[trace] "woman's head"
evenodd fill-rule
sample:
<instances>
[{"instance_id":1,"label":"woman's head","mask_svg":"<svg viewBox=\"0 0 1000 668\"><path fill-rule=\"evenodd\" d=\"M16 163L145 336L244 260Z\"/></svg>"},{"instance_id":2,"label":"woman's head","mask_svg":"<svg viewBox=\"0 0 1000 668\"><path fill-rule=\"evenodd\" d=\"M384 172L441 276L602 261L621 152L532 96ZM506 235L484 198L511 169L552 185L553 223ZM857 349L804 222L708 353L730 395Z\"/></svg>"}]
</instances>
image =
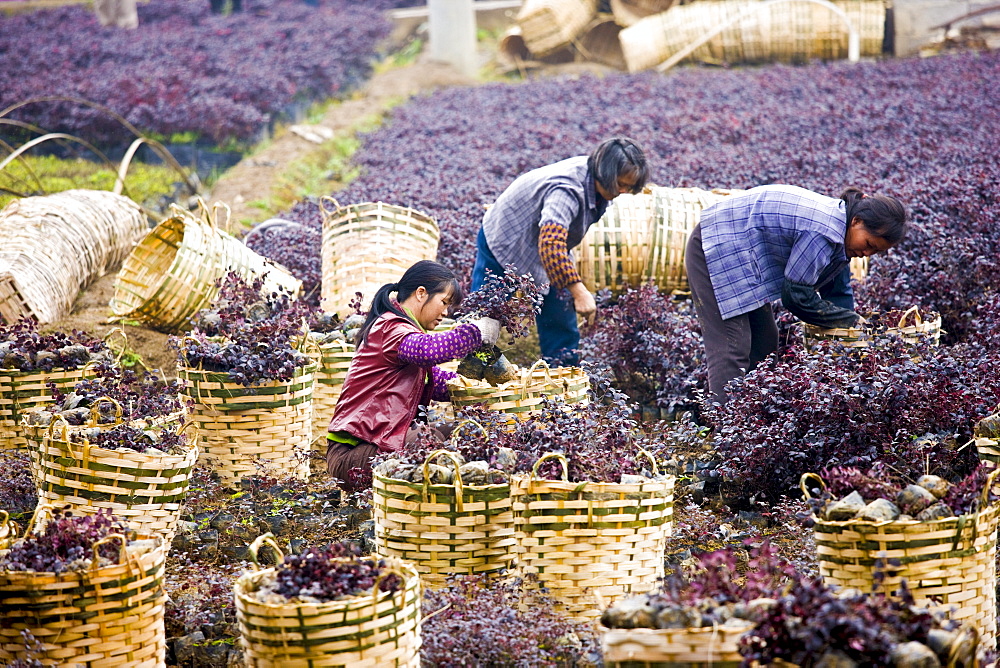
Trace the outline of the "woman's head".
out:
<instances>
[{"instance_id":1,"label":"woman's head","mask_svg":"<svg viewBox=\"0 0 1000 668\"><path fill-rule=\"evenodd\" d=\"M907 214L903 205L895 198L884 195L866 195L858 188L847 188L840 197L846 203L846 215L847 227L845 246L848 257L866 257L887 250L902 241L907 232Z\"/></svg>"},{"instance_id":2,"label":"woman's head","mask_svg":"<svg viewBox=\"0 0 1000 668\"><path fill-rule=\"evenodd\" d=\"M433 261L423 260L411 265L397 283L383 285L375 294L365 321L358 333L355 341L358 346L362 344L375 321L386 312L392 312L403 317L408 317L405 311L393 304L391 293L396 292L398 304L408 308L424 329L433 329L449 309L461 303L464 293L454 273L445 266Z\"/></svg>"},{"instance_id":3,"label":"woman's head","mask_svg":"<svg viewBox=\"0 0 1000 668\"><path fill-rule=\"evenodd\" d=\"M596 189L601 196L609 201L623 193L639 194L648 181L649 172L644 154L636 142L626 137L616 137L603 142L589 155L588 166L594 177Z\"/></svg>"}]
</instances>

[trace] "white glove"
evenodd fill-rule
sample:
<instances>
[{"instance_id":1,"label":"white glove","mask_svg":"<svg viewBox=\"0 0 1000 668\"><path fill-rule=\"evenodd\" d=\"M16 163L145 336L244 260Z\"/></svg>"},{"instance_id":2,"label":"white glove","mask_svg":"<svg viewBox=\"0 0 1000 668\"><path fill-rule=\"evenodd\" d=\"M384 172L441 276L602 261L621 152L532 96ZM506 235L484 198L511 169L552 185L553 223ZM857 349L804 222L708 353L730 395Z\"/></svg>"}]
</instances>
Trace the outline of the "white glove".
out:
<instances>
[{"instance_id":1,"label":"white glove","mask_svg":"<svg viewBox=\"0 0 1000 668\"><path fill-rule=\"evenodd\" d=\"M498 340L500 332L500 325L499 321L488 317L484 317L470 322L480 330L483 346L489 346L494 345Z\"/></svg>"}]
</instances>

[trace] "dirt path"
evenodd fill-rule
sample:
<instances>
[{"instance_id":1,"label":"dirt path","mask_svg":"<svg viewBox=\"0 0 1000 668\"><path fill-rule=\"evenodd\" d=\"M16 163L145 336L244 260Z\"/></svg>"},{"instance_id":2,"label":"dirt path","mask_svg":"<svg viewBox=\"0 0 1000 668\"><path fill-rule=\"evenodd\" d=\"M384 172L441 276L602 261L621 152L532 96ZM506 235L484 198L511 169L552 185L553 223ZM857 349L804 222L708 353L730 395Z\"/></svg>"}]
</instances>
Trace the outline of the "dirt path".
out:
<instances>
[{"instance_id":1,"label":"dirt path","mask_svg":"<svg viewBox=\"0 0 1000 668\"><path fill-rule=\"evenodd\" d=\"M351 99L332 106L318 125L338 134L348 131L362 120L385 110L391 101L451 85L470 85L476 83L447 65L418 61L413 64L375 74ZM224 201L232 208L233 220L260 219L260 211L248 205L265 196L287 168L316 149L317 145L291 132L285 131L275 137L268 146L242 161L222 176L206 198L206 202ZM71 312L67 317L45 326L47 330L84 330L92 334L102 336L118 325L106 322L110 314L108 305L114 293L114 271L93 283L80 293ZM161 369L168 378L175 374L175 358L167 343L167 335L144 327L127 324L123 326L130 348L137 352L151 369Z\"/></svg>"}]
</instances>

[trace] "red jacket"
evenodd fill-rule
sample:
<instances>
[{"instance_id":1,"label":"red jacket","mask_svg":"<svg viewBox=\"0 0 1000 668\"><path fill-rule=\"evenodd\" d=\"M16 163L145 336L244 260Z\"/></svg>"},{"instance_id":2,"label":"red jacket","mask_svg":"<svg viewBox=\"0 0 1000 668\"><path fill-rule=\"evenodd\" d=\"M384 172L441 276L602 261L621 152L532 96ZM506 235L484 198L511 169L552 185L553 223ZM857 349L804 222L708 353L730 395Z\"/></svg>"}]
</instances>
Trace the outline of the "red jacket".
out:
<instances>
[{"instance_id":1,"label":"red jacket","mask_svg":"<svg viewBox=\"0 0 1000 668\"><path fill-rule=\"evenodd\" d=\"M368 334L364 343L355 353L329 427L329 432L344 431L366 442L373 443L383 452L397 451L402 448L407 431L415 417L419 406L429 403L433 390L428 370L413 364L406 364L398 360L397 353L400 343L407 335L423 331L407 318L388 312L377 319Z\"/></svg>"}]
</instances>

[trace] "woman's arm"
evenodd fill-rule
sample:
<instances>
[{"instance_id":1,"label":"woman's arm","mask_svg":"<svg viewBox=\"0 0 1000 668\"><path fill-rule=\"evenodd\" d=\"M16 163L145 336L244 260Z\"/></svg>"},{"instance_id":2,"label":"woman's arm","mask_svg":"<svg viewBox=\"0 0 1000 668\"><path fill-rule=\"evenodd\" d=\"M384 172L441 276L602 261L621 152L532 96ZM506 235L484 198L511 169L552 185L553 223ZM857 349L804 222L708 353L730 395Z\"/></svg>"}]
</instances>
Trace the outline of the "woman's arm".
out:
<instances>
[{"instance_id":1,"label":"woman's arm","mask_svg":"<svg viewBox=\"0 0 1000 668\"><path fill-rule=\"evenodd\" d=\"M461 358L482 346L482 334L474 324L464 323L447 332L421 334L413 333L406 336L399 345L397 356L400 362L427 368L452 360Z\"/></svg>"},{"instance_id":2,"label":"woman's arm","mask_svg":"<svg viewBox=\"0 0 1000 668\"><path fill-rule=\"evenodd\" d=\"M781 292L782 303L795 316L807 323L826 328L854 326L860 318L852 309L843 307L823 298L817 290L816 286L824 272L834 263L837 256L843 254L843 248L833 243L828 239L818 234L804 234L797 238L785 269L785 276Z\"/></svg>"}]
</instances>

